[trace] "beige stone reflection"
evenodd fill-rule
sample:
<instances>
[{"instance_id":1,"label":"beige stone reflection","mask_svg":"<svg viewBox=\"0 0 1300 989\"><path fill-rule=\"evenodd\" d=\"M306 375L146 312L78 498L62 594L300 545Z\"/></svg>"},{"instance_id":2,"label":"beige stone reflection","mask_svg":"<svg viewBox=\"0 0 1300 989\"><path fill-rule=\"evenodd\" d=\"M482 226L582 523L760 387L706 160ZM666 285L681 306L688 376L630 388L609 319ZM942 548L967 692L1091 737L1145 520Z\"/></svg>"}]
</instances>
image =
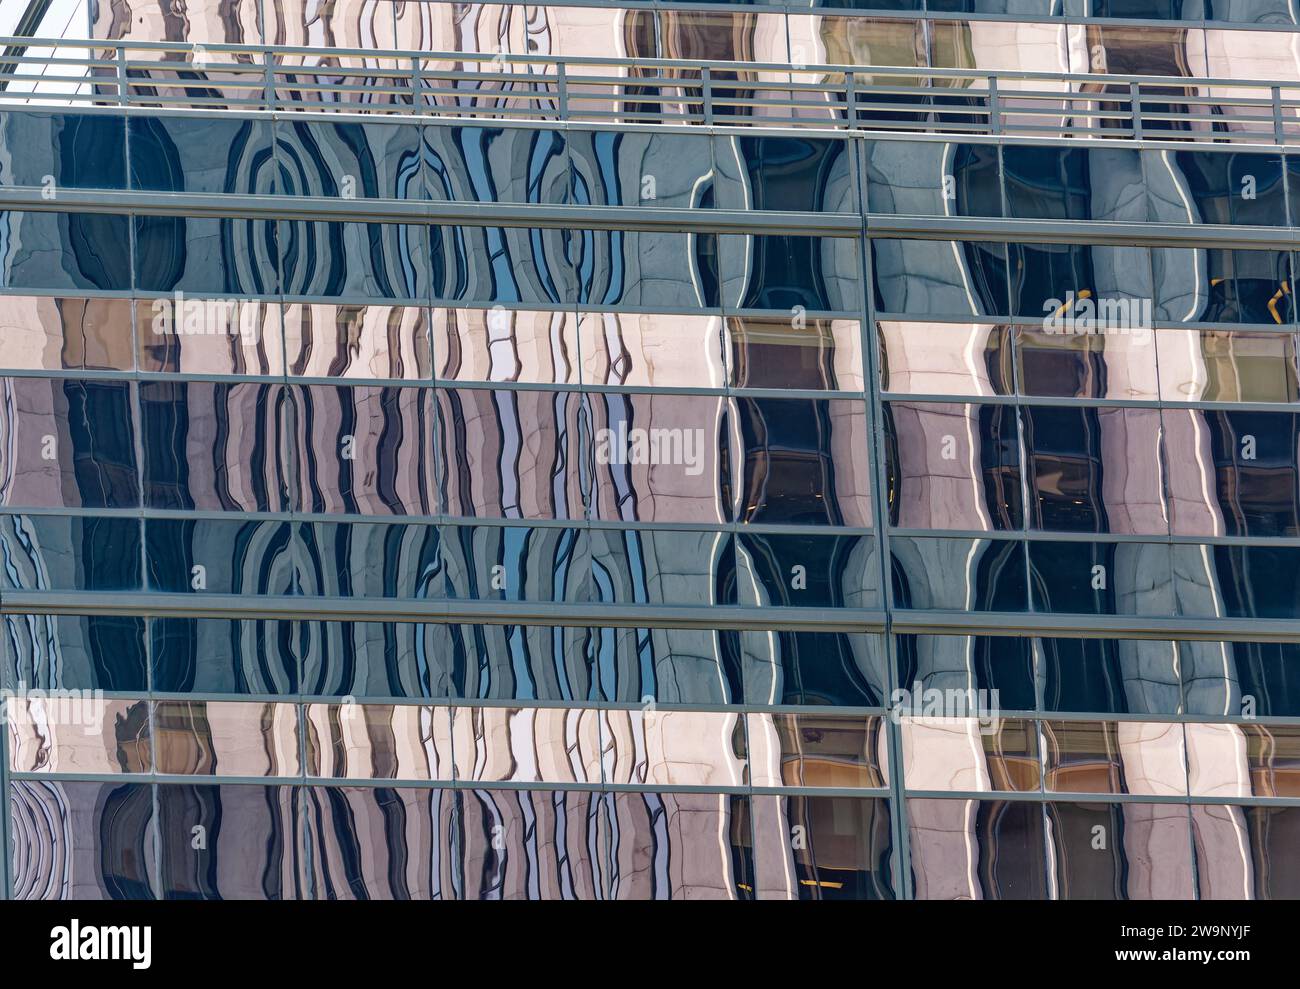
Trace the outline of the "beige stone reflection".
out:
<instances>
[{"instance_id":1,"label":"beige stone reflection","mask_svg":"<svg viewBox=\"0 0 1300 989\"><path fill-rule=\"evenodd\" d=\"M576 316L572 313L497 309L486 310L434 308L432 318L433 346L437 359L437 378L458 381L578 384L579 340Z\"/></svg>"},{"instance_id":2,"label":"beige stone reflection","mask_svg":"<svg viewBox=\"0 0 1300 989\"><path fill-rule=\"evenodd\" d=\"M280 375L284 373L284 365L279 305L253 300L240 300L230 303L202 298L184 299L178 304L174 298L163 297L156 299L139 299L135 305L135 349L140 370L146 372L213 374ZM129 331L124 331L124 337L129 340Z\"/></svg>"},{"instance_id":3,"label":"beige stone reflection","mask_svg":"<svg viewBox=\"0 0 1300 989\"><path fill-rule=\"evenodd\" d=\"M297 705L285 703L158 701L153 705L156 771L163 774L188 774L230 776L294 776L300 773L298 746Z\"/></svg>"},{"instance_id":4,"label":"beige stone reflection","mask_svg":"<svg viewBox=\"0 0 1300 989\"><path fill-rule=\"evenodd\" d=\"M1224 798L1251 797L1300 797L1300 728L1288 725L1280 726L1190 723L1184 726L1187 737L1190 791L1193 795Z\"/></svg>"},{"instance_id":5,"label":"beige stone reflection","mask_svg":"<svg viewBox=\"0 0 1300 989\"><path fill-rule=\"evenodd\" d=\"M148 773L152 767L147 701L111 700L91 695L11 696L6 698L4 707L9 737L9 769L16 772L115 773Z\"/></svg>"},{"instance_id":6,"label":"beige stone reflection","mask_svg":"<svg viewBox=\"0 0 1300 989\"><path fill-rule=\"evenodd\" d=\"M979 876L981 843L975 830L981 802L976 800L908 800L910 850L915 898L919 900L984 900L984 893Z\"/></svg>"},{"instance_id":7,"label":"beige stone reflection","mask_svg":"<svg viewBox=\"0 0 1300 989\"><path fill-rule=\"evenodd\" d=\"M1225 79L1260 80L1283 84L1282 99L1295 99L1297 94L1293 87L1300 82L1300 35L1293 31L1241 31L1214 28L1205 30L1206 73L1210 78ZM1259 133L1266 140L1272 139L1272 113L1270 107L1226 106L1220 111L1225 119L1221 125L1230 131ZM1232 100L1271 100L1271 90L1267 85L1258 87L1232 86L1208 86L1204 90L1208 96ZM1292 140L1300 131L1294 108L1283 109L1285 131Z\"/></svg>"},{"instance_id":8,"label":"beige stone reflection","mask_svg":"<svg viewBox=\"0 0 1300 989\"><path fill-rule=\"evenodd\" d=\"M608 783L695 786L744 786L746 763L744 728L739 713L642 710L611 710L600 712L603 729L601 737L604 778Z\"/></svg>"},{"instance_id":9,"label":"beige stone reflection","mask_svg":"<svg viewBox=\"0 0 1300 989\"><path fill-rule=\"evenodd\" d=\"M454 709L452 723L453 747L457 779L486 782L600 783L600 727L599 712L587 709L459 707Z\"/></svg>"},{"instance_id":10,"label":"beige stone reflection","mask_svg":"<svg viewBox=\"0 0 1300 989\"><path fill-rule=\"evenodd\" d=\"M793 714L748 713L747 722L751 785L758 787L798 786L817 787L870 788L888 786L887 735L882 717Z\"/></svg>"},{"instance_id":11,"label":"beige stone reflection","mask_svg":"<svg viewBox=\"0 0 1300 989\"><path fill-rule=\"evenodd\" d=\"M89 299L13 296L5 296L0 307L0 337L4 342L4 367L17 370L49 370L76 369L133 370L132 354L131 301L122 299Z\"/></svg>"},{"instance_id":12,"label":"beige stone reflection","mask_svg":"<svg viewBox=\"0 0 1300 989\"><path fill-rule=\"evenodd\" d=\"M580 330L583 382L587 384L668 387L726 387L721 346L721 317L704 315L666 315L623 313L585 313L580 316Z\"/></svg>"},{"instance_id":13,"label":"beige stone reflection","mask_svg":"<svg viewBox=\"0 0 1300 989\"><path fill-rule=\"evenodd\" d=\"M736 899L738 895L730 848L738 821L732 811L733 801L728 795L704 793L618 793L610 795L611 873L608 878L609 896L614 899L680 899L695 900Z\"/></svg>"},{"instance_id":14,"label":"beige stone reflection","mask_svg":"<svg viewBox=\"0 0 1300 989\"><path fill-rule=\"evenodd\" d=\"M899 459L899 471L896 525L907 528L990 530L998 527L990 513L982 468L980 406L967 404L948 404L894 403L892 409Z\"/></svg>"},{"instance_id":15,"label":"beige stone reflection","mask_svg":"<svg viewBox=\"0 0 1300 989\"><path fill-rule=\"evenodd\" d=\"M980 397L1007 393L1010 380L1009 366L996 382L990 371L990 365L999 366L1006 352L1005 328L997 325L969 323L917 323L881 320L877 323L884 365L884 389L890 393L946 395Z\"/></svg>"},{"instance_id":16,"label":"beige stone reflection","mask_svg":"<svg viewBox=\"0 0 1300 989\"><path fill-rule=\"evenodd\" d=\"M1049 331L1035 327L1019 326L1016 330L1016 341L1020 352L1019 361L1022 369L1022 389L1041 395L1044 383L1026 379L1035 360L1053 360L1060 364L1079 364L1082 373L1076 396L1139 401L1153 401L1158 398L1157 349L1154 330L1140 328L1122 331L1072 334Z\"/></svg>"},{"instance_id":17,"label":"beige stone reflection","mask_svg":"<svg viewBox=\"0 0 1300 989\"><path fill-rule=\"evenodd\" d=\"M1192 805L1191 810L1194 842L1196 853L1199 895L1201 899L1254 900L1257 894L1256 865L1254 847L1255 841L1245 807L1230 805Z\"/></svg>"},{"instance_id":18,"label":"beige stone reflection","mask_svg":"<svg viewBox=\"0 0 1300 989\"><path fill-rule=\"evenodd\" d=\"M427 380L431 374L432 362L425 311L419 307L292 304L284 308L284 348L288 374L307 377L380 378Z\"/></svg>"},{"instance_id":19,"label":"beige stone reflection","mask_svg":"<svg viewBox=\"0 0 1300 989\"><path fill-rule=\"evenodd\" d=\"M128 39L138 41L182 41L199 44L256 44L260 42L260 0L100 0L89 7L94 15L91 37L95 39ZM289 0L268 0L268 4L273 10Z\"/></svg>"},{"instance_id":20,"label":"beige stone reflection","mask_svg":"<svg viewBox=\"0 0 1300 989\"><path fill-rule=\"evenodd\" d=\"M1185 796L1188 791L1185 746L1182 724L1176 723L1132 722L1043 721L1042 726L1046 766L1045 789L1058 792L1121 793L1149 795Z\"/></svg>"},{"instance_id":21,"label":"beige stone reflection","mask_svg":"<svg viewBox=\"0 0 1300 989\"><path fill-rule=\"evenodd\" d=\"M451 712L449 708L418 705L314 704L306 706L307 754L307 775L329 778L419 780L449 780L453 779Z\"/></svg>"},{"instance_id":22,"label":"beige stone reflection","mask_svg":"<svg viewBox=\"0 0 1300 989\"><path fill-rule=\"evenodd\" d=\"M1036 726L1033 721L968 717L926 717L902 716L900 722L905 787L912 791L1034 791L1039 789L1041 773Z\"/></svg>"}]
</instances>

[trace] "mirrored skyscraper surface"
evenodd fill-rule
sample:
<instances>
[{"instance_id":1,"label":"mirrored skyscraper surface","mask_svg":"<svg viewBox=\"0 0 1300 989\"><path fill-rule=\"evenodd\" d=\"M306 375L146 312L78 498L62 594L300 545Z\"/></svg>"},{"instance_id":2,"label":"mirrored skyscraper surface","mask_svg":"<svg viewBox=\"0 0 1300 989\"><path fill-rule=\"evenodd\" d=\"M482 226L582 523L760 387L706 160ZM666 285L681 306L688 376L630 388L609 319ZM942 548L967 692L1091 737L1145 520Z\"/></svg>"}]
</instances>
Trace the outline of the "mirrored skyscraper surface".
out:
<instances>
[{"instance_id":1,"label":"mirrored skyscraper surface","mask_svg":"<svg viewBox=\"0 0 1300 989\"><path fill-rule=\"evenodd\" d=\"M21 899L1259 899L1300 897L1300 377L1294 251L1300 226L1300 24L1286 2L932 1L869 5L649 3L522 5L411 0L60 0L17 5L0 74L0 580L4 895Z\"/></svg>"}]
</instances>

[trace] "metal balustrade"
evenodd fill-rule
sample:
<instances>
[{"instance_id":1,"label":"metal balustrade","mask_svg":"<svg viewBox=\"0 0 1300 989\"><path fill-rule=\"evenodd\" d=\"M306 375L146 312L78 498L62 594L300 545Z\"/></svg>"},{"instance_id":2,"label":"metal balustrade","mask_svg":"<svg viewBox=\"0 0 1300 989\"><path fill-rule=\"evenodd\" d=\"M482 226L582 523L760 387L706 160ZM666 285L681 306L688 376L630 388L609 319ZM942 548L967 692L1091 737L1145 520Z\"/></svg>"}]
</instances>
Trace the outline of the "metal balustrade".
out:
<instances>
[{"instance_id":1,"label":"metal balustrade","mask_svg":"<svg viewBox=\"0 0 1300 989\"><path fill-rule=\"evenodd\" d=\"M76 106L298 112L339 112L427 117L621 124L712 125L1124 140L1144 139L1300 145L1300 84L1234 79L930 68L547 56L131 42L42 40L0 63L0 105ZM28 39L0 39L0 45L32 44Z\"/></svg>"}]
</instances>

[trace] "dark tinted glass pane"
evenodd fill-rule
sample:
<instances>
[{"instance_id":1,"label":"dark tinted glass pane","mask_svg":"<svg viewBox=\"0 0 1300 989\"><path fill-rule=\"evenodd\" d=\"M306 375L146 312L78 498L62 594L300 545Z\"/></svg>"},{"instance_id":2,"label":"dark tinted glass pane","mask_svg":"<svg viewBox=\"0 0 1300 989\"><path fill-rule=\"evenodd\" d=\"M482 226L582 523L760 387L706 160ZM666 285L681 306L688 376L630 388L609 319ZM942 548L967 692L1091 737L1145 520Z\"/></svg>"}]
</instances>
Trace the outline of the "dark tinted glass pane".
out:
<instances>
[{"instance_id":1,"label":"dark tinted glass pane","mask_svg":"<svg viewBox=\"0 0 1300 989\"><path fill-rule=\"evenodd\" d=\"M299 528L302 552L298 588L300 593L311 595L358 597L437 598L445 596L439 530L436 526L420 524L336 523L304 523Z\"/></svg>"},{"instance_id":2,"label":"dark tinted glass pane","mask_svg":"<svg viewBox=\"0 0 1300 989\"><path fill-rule=\"evenodd\" d=\"M571 200L579 205L707 208L714 205L714 185L711 141L707 136L654 132L626 133L574 130L567 134L573 169Z\"/></svg>"},{"instance_id":3,"label":"dark tinted glass pane","mask_svg":"<svg viewBox=\"0 0 1300 989\"><path fill-rule=\"evenodd\" d=\"M447 575L448 596L461 599L564 602L575 603L590 600L591 559L586 531L572 528L511 526L449 526L444 529L443 553Z\"/></svg>"},{"instance_id":4,"label":"dark tinted glass pane","mask_svg":"<svg viewBox=\"0 0 1300 989\"><path fill-rule=\"evenodd\" d=\"M720 636L727 634L711 630L656 628L602 628L592 630L591 646L598 671L602 699L624 703L642 704L648 699L661 703L692 704L741 704L741 687L733 671L725 668Z\"/></svg>"},{"instance_id":5,"label":"dark tinted glass pane","mask_svg":"<svg viewBox=\"0 0 1300 989\"><path fill-rule=\"evenodd\" d=\"M1300 807L1211 805L1194 805L1191 810L1199 892L1201 899L1227 899L1292 900L1300 897Z\"/></svg>"},{"instance_id":6,"label":"dark tinted glass pane","mask_svg":"<svg viewBox=\"0 0 1300 989\"><path fill-rule=\"evenodd\" d=\"M877 606L880 575L876 558L874 536L785 535L741 533L738 544L740 604L757 607L776 606L786 607L865 608Z\"/></svg>"},{"instance_id":7,"label":"dark tinted glass pane","mask_svg":"<svg viewBox=\"0 0 1300 989\"><path fill-rule=\"evenodd\" d=\"M1152 297L1151 264L1147 248L1094 246L1070 244L1012 244L1011 249L1011 295L1015 315L1039 318L1054 316L1059 323L1051 328L1080 330L1088 326L1119 331L1149 329L1152 324L1149 301Z\"/></svg>"},{"instance_id":8,"label":"dark tinted glass pane","mask_svg":"<svg viewBox=\"0 0 1300 989\"><path fill-rule=\"evenodd\" d=\"M6 163L0 185L48 187L47 182L53 181L53 189L66 188L125 189L125 120L119 116L104 114L50 113L27 110L0 114L0 152ZM51 71L72 74L74 70L69 67ZM74 58L69 52L60 57Z\"/></svg>"},{"instance_id":9,"label":"dark tinted glass pane","mask_svg":"<svg viewBox=\"0 0 1300 989\"><path fill-rule=\"evenodd\" d=\"M754 796L755 862L758 898L814 900L894 900L895 894L892 871L894 855L891 837L889 805L887 800L844 797L792 797Z\"/></svg>"},{"instance_id":10,"label":"dark tinted glass pane","mask_svg":"<svg viewBox=\"0 0 1300 989\"><path fill-rule=\"evenodd\" d=\"M1178 804L1108 803L1054 803L1046 804L1057 895L1061 899L1098 900L1194 899L1194 887L1188 806Z\"/></svg>"},{"instance_id":11,"label":"dark tinted glass pane","mask_svg":"<svg viewBox=\"0 0 1300 989\"><path fill-rule=\"evenodd\" d=\"M868 211L874 213L1000 217L1003 213L1001 186L998 171L998 148L994 145L878 140L867 143L867 181Z\"/></svg>"},{"instance_id":12,"label":"dark tinted glass pane","mask_svg":"<svg viewBox=\"0 0 1300 989\"><path fill-rule=\"evenodd\" d=\"M899 608L1016 611L1026 611L1027 599L1024 545L1014 540L947 539L891 536L890 543L894 604Z\"/></svg>"},{"instance_id":13,"label":"dark tinted glass pane","mask_svg":"<svg viewBox=\"0 0 1300 989\"><path fill-rule=\"evenodd\" d=\"M728 533L698 531L592 529L591 534L594 588L599 602L620 604L649 603L702 605L736 603L735 572L732 538Z\"/></svg>"},{"instance_id":14,"label":"dark tinted glass pane","mask_svg":"<svg viewBox=\"0 0 1300 989\"><path fill-rule=\"evenodd\" d=\"M270 125L261 120L248 120L211 115L201 117L139 116L129 116L131 184L133 189L159 191L197 193L271 193L273 182Z\"/></svg>"},{"instance_id":15,"label":"dark tinted glass pane","mask_svg":"<svg viewBox=\"0 0 1300 989\"><path fill-rule=\"evenodd\" d=\"M272 522L211 520L149 519L145 525L149 588L158 591L199 593L236 593L281 595L295 593L294 550L289 522Z\"/></svg>"},{"instance_id":16,"label":"dark tinted glass pane","mask_svg":"<svg viewBox=\"0 0 1300 989\"><path fill-rule=\"evenodd\" d=\"M915 894L918 899L972 899L1041 900L1050 897L1045 870L1045 841L1042 805L1032 802L1019 802L930 799L909 799L907 806L910 830L911 864ZM953 868L953 862L972 862L968 868Z\"/></svg>"},{"instance_id":17,"label":"dark tinted glass pane","mask_svg":"<svg viewBox=\"0 0 1300 989\"><path fill-rule=\"evenodd\" d=\"M1180 615L1267 618L1293 618L1300 613L1300 549L1288 546L1216 546L1174 545L1172 549L1175 561L1176 591Z\"/></svg>"},{"instance_id":18,"label":"dark tinted glass pane","mask_svg":"<svg viewBox=\"0 0 1300 989\"><path fill-rule=\"evenodd\" d=\"M380 299L425 301L429 288L427 265L429 228L417 225L303 221L280 223L280 231L284 294L292 296L345 297L350 301Z\"/></svg>"},{"instance_id":19,"label":"dark tinted glass pane","mask_svg":"<svg viewBox=\"0 0 1300 989\"><path fill-rule=\"evenodd\" d=\"M569 173L565 133L557 130L487 127L423 126L423 146L427 181L432 199L465 202L566 204L569 200Z\"/></svg>"},{"instance_id":20,"label":"dark tinted glass pane","mask_svg":"<svg viewBox=\"0 0 1300 989\"><path fill-rule=\"evenodd\" d=\"M123 290L131 288L131 271L129 250L130 222L127 216L104 214L18 212L13 210L0 213L0 235L6 245L2 263L3 286L8 288L65 291L81 289Z\"/></svg>"},{"instance_id":21,"label":"dark tinted glass pane","mask_svg":"<svg viewBox=\"0 0 1300 989\"><path fill-rule=\"evenodd\" d=\"M1046 638L1038 640L1044 711L1128 714L1177 714L1182 708L1178 650L1173 642L1155 640L1069 639Z\"/></svg>"},{"instance_id":22,"label":"dark tinted glass pane","mask_svg":"<svg viewBox=\"0 0 1300 989\"><path fill-rule=\"evenodd\" d=\"M427 196L421 174L419 148L420 129L412 124L300 121L281 121L276 122L276 151L280 181L277 190L280 194L333 198L423 199Z\"/></svg>"},{"instance_id":23,"label":"dark tinted glass pane","mask_svg":"<svg viewBox=\"0 0 1300 989\"><path fill-rule=\"evenodd\" d=\"M720 236L723 305L736 308L790 311L800 308L810 311L860 312L859 287L861 280L857 240L850 238L810 237L775 235L736 236Z\"/></svg>"},{"instance_id":24,"label":"dark tinted glass pane","mask_svg":"<svg viewBox=\"0 0 1300 989\"><path fill-rule=\"evenodd\" d=\"M1182 642L1178 644L1186 689L1186 703L1189 714L1208 716L1240 714L1264 717L1300 717L1300 646L1294 643L1234 642Z\"/></svg>"},{"instance_id":25,"label":"dark tinted glass pane","mask_svg":"<svg viewBox=\"0 0 1300 989\"><path fill-rule=\"evenodd\" d=\"M293 623L286 621L231 621L215 619L157 618L150 622L150 651L153 670L153 689L160 692L295 693L298 689L297 659L293 652Z\"/></svg>"},{"instance_id":26,"label":"dark tinted glass pane","mask_svg":"<svg viewBox=\"0 0 1300 989\"><path fill-rule=\"evenodd\" d=\"M850 143L841 140L795 137L722 137L717 139L717 165L719 176L718 206L727 209L739 209L855 213L854 176Z\"/></svg>"},{"instance_id":27,"label":"dark tinted glass pane","mask_svg":"<svg viewBox=\"0 0 1300 989\"><path fill-rule=\"evenodd\" d=\"M1001 243L881 240L871 241L876 306L877 312L912 315L957 316L1005 315L1009 310L1007 290L1007 246Z\"/></svg>"},{"instance_id":28,"label":"dark tinted glass pane","mask_svg":"<svg viewBox=\"0 0 1300 989\"><path fill-rule=\"evenodd\" d=\"M1154 543L1032 542L1028 545L1033 606L1035 611L1096 614L1134 614L1167 615L1172 613L1172 579L1168 545Z\"/></svg>"},{"instance_id":29,"label":"dark tinted glass pane","mask_svg":"<svg viewBox=\"0 0 1300 989\"><path fill-rule=\"evenodd\" d=\"M55 689L141 691L148 689L143 619L123 616L75 616L9 615L4 620L5 686L16 692Z\"/></svg>"},{"instance_id":30,"label":"dark tinted glass pane","mask_svg":"<svg viewBox=\"0 0 1300 989\"><path fill-rule=\"evenodd\" d=\"M1141 158L1135 151L1028 145L1006 145L1003 154L1009 215L1017 218L1044 219L1147 221L1147 214Z\"/></svg>"},{"instance_id":31,"label":"dark tinted glass pane","mask_svg":"<svg viewBox=\"0 0 1300 989\"><path fill-rule=\"evenodd\" d=\"M1233 250L1214 248L1195 249L1157 248L1151 251L1155 297L1155 319L1177 322L1214 322L1280 325L1294 322L1290 257L1286 252Z\"/></svg>"},{"instance_id":32,"label":"dark tinted glass pane","mask_svg":"<svg viewBox=\"0 0 1300 989\"><path fill-rule=\"evenodd\" d=\"M1222 224L1279 225L1285 224L1285 196L1281 155L1181 151L1177 152L1145 152L1146 170L1154 194L1173 202L1168 205L1162 202L1157 218L1167 222Z\"/></svg>"},{"instance_id":33,"label":"dark tinted glass pane","mask_svg":"<svg viewBox=\"0 0 1300 989\"><path fill-rule=\"evenodd\" d=\"M431 226L428 231L433 300L438 301L476 303L558 304L572 302L575 294L573 276L569 263L571 244L583 232L566 230L456 226ZM620 258L619 275L623 271Z\"/></svg>"},{"instance_id":34,"label":"dark tinted glass pane","mask_svg":"<svg viewBox=\"0 0 1300 989\"><path fill-rule=\"evenodd\" d=\"M452 696L477 699L575 701L597 697L596 675L593 669L591 631L580 627L498 625L462 625L449 627L451 643L448 655L451 672L450 691Z\"/></svg>"},{"instance_id":35,"label":"dark tinted glass pane","mask_svg":"<svg viewBox=\"0 0 1300 989\"><path fill-rule=\"evenodd\" d=\"M1216 517L1221 518L1222 531L1231 535L1300 536L1300 466L1297 462L1297 449L1300 444L1300 421L1292 414L1245 411L1207 411L1200 415L1206 428L1215 470Z\"/></svg>"},{"instance_id":36,"label":"dark tinted glass pane","mask_svg":"<svg viewBox=\"0 0 1300 989\"><path fill-rule=\"evenodd\" d=\"M364 697L442 697L448 695L452 656L452 634L449 626L411 623L323 622L295 622L294 648L301 658L303 689L307 694Z\"/></svg>"},{"instance_id":37,"label":"dark tinted glass pane","mask_svg":"<svg viewBox=\"0 0 1300 989\"><path fill-rule=\"evenodd\" d=\"M886 660L884 642L877 636L813 632L755 632L725 631L721 633L730 682L744 680L744 703L754 705L831 705L869 707L880 707L886 692Z\"/></svg>"},{"instance_id":38,"label":"dark tinted glass pane","mask_svg":"<svg viewBox=\"0 0 1300 989\"><path fill-rule=\"evenodd\" d=\"M996 698L998 709L1004 711L1031 711L1037 709L1032 642L1026 638L986 636L900 635L895 638L899 669L898 687L909 692L914 702L928 690L988 691L987 697Z\"/></svg>"},{"instance_id":39,"label":"dark tinted glass pane","mask_svg":"<svg viewBox=\"0 0 1300 989\"><path fill-rule=\"evenodd\" d=\"M118 517L75 517L4 515L0 519L0 551L6 564L0 571L0 588L20 590L78 590L111 591L140 589L142 579L140 519Z\"/></svg>"}]
</instances>

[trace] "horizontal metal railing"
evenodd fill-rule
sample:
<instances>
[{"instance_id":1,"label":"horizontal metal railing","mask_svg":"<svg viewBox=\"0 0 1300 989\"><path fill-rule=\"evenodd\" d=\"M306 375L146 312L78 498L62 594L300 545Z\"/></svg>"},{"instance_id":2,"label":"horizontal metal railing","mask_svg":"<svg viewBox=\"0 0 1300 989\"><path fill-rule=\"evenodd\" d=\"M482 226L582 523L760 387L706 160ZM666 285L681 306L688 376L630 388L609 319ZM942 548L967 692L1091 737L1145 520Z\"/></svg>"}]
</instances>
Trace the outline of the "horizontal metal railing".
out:
<instances>
[{"instance_id":1,"label":"horizontal metal railing","mask_svg":"<svg viewBox=\"0 0 1300 989\"><path fill-rule=\"evenodd\" d=\"M64 40L42 40L0 62L0 107L12 104L359 113L573 122L744 126L1105 139L1187 140L1276 144L1300 143L1300 82L943 68L828 65L498 54ZM0 38L0 46L31 42Z\"/></svg>"}]
</instances>

